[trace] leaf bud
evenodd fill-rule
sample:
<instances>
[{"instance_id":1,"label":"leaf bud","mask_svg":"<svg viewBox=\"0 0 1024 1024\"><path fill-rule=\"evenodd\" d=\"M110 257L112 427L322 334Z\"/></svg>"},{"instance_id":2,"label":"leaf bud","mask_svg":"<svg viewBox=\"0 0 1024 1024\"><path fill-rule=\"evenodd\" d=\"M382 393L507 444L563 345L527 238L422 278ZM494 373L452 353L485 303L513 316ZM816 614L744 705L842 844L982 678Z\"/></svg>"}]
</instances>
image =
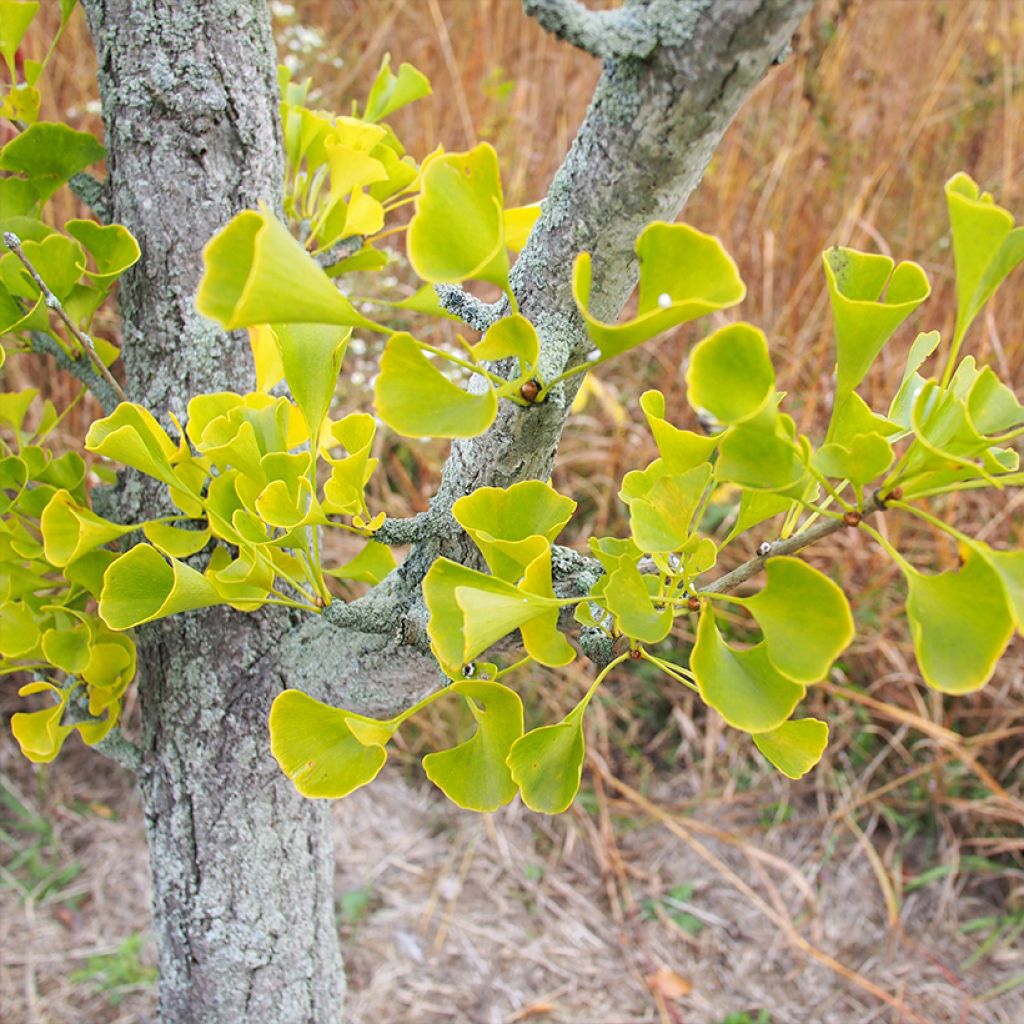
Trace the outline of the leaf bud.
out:
<instances>
[{"instance_id":1,"label":"leaf bud","mask_svg":"<svg viewBox=\"0 0 1024 1024\"><path fill-rule=\"evenodd\" d=\"M528 402L532 404L536 401L541 389L539 382L535 379L529 379L520 387L520 392L523 398Z\"/></svg>"},{"instance_id":2,"label":"leaf bud","mask_svg":"<svg viewBox=\"0 0 1024 1024\"><path fill-rule=\"evenodd\" d=\"M770 542L764 541L757 547L757 555L761 557L766 557L771 554L772 546Z\"/></svg>"},{"instance_id":3,"label":"leaf bud","mask_svg":"<svg viewBox=\"0 0 1024 1024\"><path fill-rule=\"evenodd\" d=\"M687 605L690 611L696 612L700 610L701 604L700 600L696 595L691 595L687 601Z\"/></svg>"},{"instance_id":4,"label":"leaf bud","mask_svg":"<svg viewBox=\"0 0 1024 1024\"><path fill-rule=\"evenodd\" d=\"M852 528L856 527L861 521L862 517L860 513L854 510L850 510L845 513L843 519L846 526Z\"/></svg>"}]
</instances>

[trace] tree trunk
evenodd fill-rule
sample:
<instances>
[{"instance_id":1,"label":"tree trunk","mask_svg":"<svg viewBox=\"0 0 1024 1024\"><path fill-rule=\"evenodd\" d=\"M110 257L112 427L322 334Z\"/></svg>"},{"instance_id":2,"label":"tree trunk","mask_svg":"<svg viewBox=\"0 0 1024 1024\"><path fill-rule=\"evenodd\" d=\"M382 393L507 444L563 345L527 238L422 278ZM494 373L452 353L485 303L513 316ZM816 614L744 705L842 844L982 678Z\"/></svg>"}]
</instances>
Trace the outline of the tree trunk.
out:
<instances>
[{"instance_id":1,"label":"tree trunk","mask_svg":"<svg viewBox=\"0 0 1024 1024\"><path fill-rule=\"evenodd\" d=\"M340 1020L344 981L333 911L333 862L328 804L301 798L269 754L266 724L270 703L283 684L274 651L290 620L272 609L247 617L224 608L174 618L140 630L140 694L143 719L143 763L140 775L152 865L154 922L159 954L159 1016L169 1024L314 1024ZM245 334L227 334L194 312L193 297L202 269L201 248L234 214L261 201L280 204L282 168L274 46L266 6L261 0L86 0L86 10L97 51L108 151L108 185L112 219L125 224L140 242L143 257L122 282L123 355L129 396L162 418L169 409L182 418L188 398L203 391L245 390L255 383ZM123 515L160 514L160 491L135 476L120 495Z\"/></svg>"}]
</instances>

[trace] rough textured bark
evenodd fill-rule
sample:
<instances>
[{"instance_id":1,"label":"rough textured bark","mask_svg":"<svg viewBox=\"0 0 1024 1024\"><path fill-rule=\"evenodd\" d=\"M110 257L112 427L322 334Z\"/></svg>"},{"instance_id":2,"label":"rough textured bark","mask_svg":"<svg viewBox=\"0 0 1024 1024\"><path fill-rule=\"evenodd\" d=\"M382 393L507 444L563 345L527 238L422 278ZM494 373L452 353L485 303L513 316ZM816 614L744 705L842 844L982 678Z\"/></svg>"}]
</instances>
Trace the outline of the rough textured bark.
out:
<instances>
[{"instance_id":1,"label":"rough textured bark","mask_svg":"<svg viewBox=\"0 0 1024 1024\"><path fill-rule=\"evenodd\" d=\"M151 856L160 971L159 1018L169 1024L311 1024L340 1020L343 977L333 913L333 862L327 804L301 799L270 757L265 726L270 702L283 686L274 644L289 624L286 617L268 612L249 617L221 609L170 620L140 631L140 690L144 727L141 778ZM279 203L282 175L274 49L266 5L258 0L90 0L85 5L97 49L108 150L109 197L112 218L127 225L141 243L142 259L122 283L123 349L128 395L161 416L169 409L182 417L187 399L196 393L251 386L253 368L244 335L227 335L194 312L193 297L202 267L201 248L235 213L262 200ZM135 479L121 496L125 515L157 512L158 492Z\"/></svg>"},{"instance_id":2,"label":"rough textured bark","mask_svg":"<svg viewBox=\"0 0 1024 1024\"><path fill-rule=\"evenodd\" d=\"M437 670L425 651L420 580L437 553L468 559L469 547L448 513L454 499L479 487L549 476L573 389L557 390L543 406L523 411L507 404L487 436L455 444L433 510L408 526L403 540L416 542L407 563L365 599L300 625L269 611L246 617L223 609L164 622L141 631L141 689L144 724L141 774L153 863L155 916L160 952L160 1016L165 1022L311 1024L338 1019L343 980L333 920L330 843L325 805L300 799L269 757L265 721L272 697L286 684L364 712L394 712L438 684ZM169 409L182 417L189 395L224 388L243 390L252 380L245 338L224 334L192 309L204 243L238 210L278 198L281 174L273 48L265 5L258 0L84 0L98 52L109 157L109 208L140 240L144 258L126 277L121 292L128 394L159 415ZM550 378L585 355L588 345L569 292L569 268L577 251L594 253L596 312L607 320L617 316L636 280L633 240L647 221L675 216L697 183L715 146L741 103L786 45L809 0L635 0L622 18L595 22L568 0L530 0L533 10L573 14L563 32L582 44L620 26L624 37L591 46L606 58L603 76L578 138L552 185L543 216L514 270L513 283L522 309L541 331L544 373ZM157 511L158 493L135 479L121 493L126 516Z\"/></svg>"}]
</instances>

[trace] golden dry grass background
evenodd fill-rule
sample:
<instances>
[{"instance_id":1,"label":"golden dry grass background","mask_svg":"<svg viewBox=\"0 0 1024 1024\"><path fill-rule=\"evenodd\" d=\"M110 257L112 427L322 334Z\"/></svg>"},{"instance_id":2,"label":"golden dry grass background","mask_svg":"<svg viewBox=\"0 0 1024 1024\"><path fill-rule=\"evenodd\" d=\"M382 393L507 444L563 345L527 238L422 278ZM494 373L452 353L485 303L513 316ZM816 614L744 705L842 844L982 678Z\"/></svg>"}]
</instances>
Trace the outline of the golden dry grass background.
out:
<instances>
[{"instance_id":1,"label":"golden dry grass background","mask_svg":"<svg viewBox=\"0 0 1024 1024\"><path fill-rule=\"evenodd\" d=\"M982 693L950 701L920 683L906 630L900 576L859 534L832 537L813 557L841 579L857 611L859 636L833 680L810 697L811 707L834 726L822 768L794 787L763 771L743 738L727 732L684 691L669 691L638 673L615 682L590 717L592 758L581 803L560 825L514 815L481 832L402 789L393 806L409 814L424 854L374 911L347 932L361 1020L491 1020L461 998L475 983L472 957L427 961L434 988L401 972L416 944L393 937L441 921L453 877L465 881L486 847L497 887L533 841L550 876L578 892L561 900L561 918L623 934L640 952L622 963L622 940L593 945L567 927L550 941L579 942L601 978L626 970L632 995L606 1005L637 1020L717 1024L727 1003L702 990L699 976L732 955L754 975L754 951L770 945L776 969L799 973L809 961L778 922L760 933L750 921L718 946L630 931L663 864L685 861L694 851L678 834L646 831L660 810L678 824L696 808L752 848L798 862L830 863L837 846L846 852L830 889L808 868L824 899L849 900L848 929L876 927L865 943L889 941L890 957L850 946L848 966L877 981L904 1009L894 1009L853 981L846 989L859 997L817 1017L766 981L757 992L779 1022L910 1020L1020 1023L1024 969L1011 928L975 963L948 938L962 921L989 914L1002 922L1024 914L1024 689L1019 642ZM942 184L963 169L1024 218L1024 2L1010 0L820 0L801 28L790 58L770 75L738 115L683 217L720 237L739 264L750 293L735 315L760 324L769 335L779 376L802 431L820 431L828 412L833 343L819 253L836 242L919 261L931 277L934 295L897 335L869 380L866 396L885 407L915 331L936 328L950 335L954 317L952 263ZM395 117L395 130L414 154L490 140L499 152L509 202L539 199L572 138L599 72L593 60L550 38L522 14L518 0L302 0L275 6L281 53L315 79L319 104L338 111L364 92L385 51L426 71L436 94ZM136 806L127 786L87 753L72 752L51 768L28 769L6 745L0 763L21 804L57 823L55 864L73 859L84 865L78 903L26 899L1 882L4 948L35 934L20 962L0 964L0 993L17 1021L137 1020L150 1004L145 993L116 1008L70 983L60 956L105 947L146 926L144 895L119 902L103 871L114 843L122 842L129 885L145 886ZM655 385L666 393L670 417L688 423L682 369L698 329L685 328L619 360L601 374L601 388L567 430L554 483L581 503L577 534L625 532L618 480L656 455L635 403L640 392ZM968 348L1020 391L1024 380L1024 272L1017 271L972 331ZM50 75L47 115L99 131L89 36L78 13ZM424 508L437 482L444 449L383 441L379 506L399 515ZM941 512L996 545L1020 544L1021 503L1014 494L977 493L949 500ZM886 527L923 565L953 565L953 547L889 515ZM397 759L416 787L415 751L446 742L450 725L435 717L408 738ZM698 984L691 1001L669 999L643 978L668 959ZM61 399L72 392L68 381L26 359L11 359L7 374ZM585 670L575 668L536 685L548 717L565 709ZM469 938L486 918L486 899L557 899L559 893L519 879L513 896L480 893L477 918L462 905ZM375 818L373 800L338 813L381 843L394 817ZM5 803L2 859L8 867L29 840ZM344 889L374 855L346 833ZM750 883L786 922L799 913L755 873ZM583 1022L579 987L556 1014L537 1018ZM917 879L935 869L934 904L922 917ZM508 1006L526 1008L537 993L519 981ZM418 908L412 923L394 924L402 903ZM69 421L68 445L83 428L87 411ZM413 995L396 1003L381 978ZM453 1017L432 1010L449 993ZM717 985L742 985L723 967ZM103 814L128 816L120 833ZM452 840L432 847L433 826ZM615 790L614 776L637 788L633 793ZM579 900L598 908L590 921ZM660 801L653 812L639 793Z\"/></svg>"}]
</instances>

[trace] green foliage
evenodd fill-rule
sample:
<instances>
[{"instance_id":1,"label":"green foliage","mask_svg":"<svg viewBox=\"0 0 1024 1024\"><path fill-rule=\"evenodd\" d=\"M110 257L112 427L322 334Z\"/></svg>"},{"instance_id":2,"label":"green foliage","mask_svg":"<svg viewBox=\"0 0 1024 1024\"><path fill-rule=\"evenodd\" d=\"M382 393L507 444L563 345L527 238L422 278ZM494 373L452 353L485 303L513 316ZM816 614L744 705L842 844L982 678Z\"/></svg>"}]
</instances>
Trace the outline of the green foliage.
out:
<instances>
[{"instance_id":1,"label":"green foliage","mask_svg":"<svg viewBox=\"0 0 1024 1024\"><path fill-rule=\"evenodd\" d=\"M686 375L688 401L713 426L699 435L668 422L664 396L651 390L639 399L659 457L624 474L619 495L629 512L629 537L589 537L597 578L587 593L556 593L557 539L576 506L542 480L481 489L454 502L451 515L476 547L486 572L440 556L422 579L430 648L450 683L399 715L380 722L286 690L269 715L271 750L300 793L338 798L371 781L386 761L388 742L407 719L443 695L457 695L473 723L472 735L423 759L426 776L459 806L490 812L520 794L527 807L550 814L565 810L578 792L585 755L584 713L604 678L628 660L645 660L666 685L686 685L786 775L796 779L816 765L827 743L827 723L798 715L800 702L853 639L853 618L841 585L794 555L819 530L858 529L879 543L905 576L915 653L925 682L947 694L982 687L1024 616L1024 551L999 551L958 532L926 509L924 499L970 488L1024 482L1014 442L1024 430L1024 409L993 369L959 354L967 329L1024 253L1022 229L964 174L946 183L959 299L955 335L945 344L937 331L918 334L886 409L874 410L857 390L899 327L926 300L931 288L920 265L838 246L822 255L836 342L836 396L826 436L807 437L785 410L765 333L744 321L719 328L693 347ZM180 514L142 523L113 523L91 509L81 456L54 457L43 442L58 415L45 405L34 428L24 426L33 393L2 396L0 460L3 670L32 673L22 693L50 695L43 709L14 716L13 729L28 757L49 761L72 730L94 743L115 725L136 655L125 631L168 615L224 603L244 612L272 603L317 613L334 600L327 577L376 584L397 564L366 497L377 423L412 437L472 438L491 427L502 401L524 407L546 401L559 384L688 321L737 305L746 293L735 263L718 240L686 224L651 223L639 235L636 316L607 323L589 253L579 253L571 272L573 297L594 350L586 360L545 378L538 327L518 312L509 281L511 254L524 246L540 207L505 208L497 157L490 145L413 160L384 119L430 91L419 71L384 60L363 106L342 117L307 107L308 85L281 75L281 117L287 164L283 218L266 208L239 213L207 244L196 306L227 329L248 328L259 390L191 396L185 424L126 401L90 427L86 450L157 479ZM0 217L69 319L82 330L140 250L124 227L71 220L60 233L38 219L45 199L103 152L92 138L26 117L27 127L0 151ZM565 666L577 656L566 634L572 619L616 654L564 718L524 733L522 702L507 677L532 665ZM409 332L409 315L446 316L431 286L471 281L499 286L509 309L478 342L439 348ZM44 332L73 356L80 346L14 251L0 259L0 327L16 351ZM912 565L869 521L881 512L917 517L958 540L963 565L946 573ZM356 329L384 337L373 415L331 412L351 334ZM371 301L345 293L345 274L378 271L393 259L380 241L405 229L406 257L422 284L411 296ZM784 512L777 542L736 576L711 577L722 552L768 519ZM323 566L320 539L331 528L363 538L361 552L343 566ZM36 6L20 3L0 36L0 54L7 62ZM712 497L727 488L740 495L737 519L723 539ZM31 105L37 71L4 97L8 110ZM387 222L410 202L415 210L407 226ZM680 625L697 634L693 650L680 649ZM763 570L763 584L734 592Z\"/></svg>"},{"instance_id":2,"label":"green foliage","mask_svg":"<svg viewBox=\"0 0 1024 1024\"><path fill-rule=\"evenodd\" d=\"M70 980L75 983L88 983L95 992L106 995L109 1004L116 1007L130 993L153 986L157 979L157 971L155 967L144 965L140 956L144 939L143 934L138 933L128 937L111 953L90 956L84 967L70 974Z\"/></svg>"}]
</instances>

